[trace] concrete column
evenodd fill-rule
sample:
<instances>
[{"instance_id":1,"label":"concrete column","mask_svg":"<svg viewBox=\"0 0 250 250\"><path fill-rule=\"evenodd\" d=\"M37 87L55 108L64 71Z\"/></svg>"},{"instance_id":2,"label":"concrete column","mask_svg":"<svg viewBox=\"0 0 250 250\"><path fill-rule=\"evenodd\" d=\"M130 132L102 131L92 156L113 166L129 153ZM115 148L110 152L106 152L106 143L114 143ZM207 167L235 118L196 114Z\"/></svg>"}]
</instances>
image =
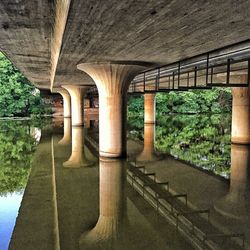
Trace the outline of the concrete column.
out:
<instances>
[{"instance_id":1,"label":"concrete column","mask_svg":"<svg viewBox=\"0 0 250 250\"><path fill-rule=\"evenodd\" d=\"M72 152L70 157L68 161L64 162L63 165L64 167L77 168L82 167L86 167L90 166L94 164L93 162L89 161L85 155L84 150L84 128L81 126L72 126Z\"/></svg>"},{"instance_id":2,"label":"concrete column","mask_svg":"<svg viewBox=\"0 0 250 250\"><path fill-rule=\"evenodd\" d=\"M64 117L67 118L71 117L71 102L69 93L64 89L59 89L61 90L57 90L58 93L62 95L63 99L63 103Z\"/></svg>"},{"instance_id":3,"label":"concrete column","mask_svg":"<svg viewBox=\"0 0 250 250\"><path fill-rule=\"evenodd\" d=\"M232 109L232 134L231 139L233 143L246 144L250 144L250 92L248 87L238 87L232 89L233 100Z\"/></svg>"},{"instance_id":4,"label":"concrete column","mask_svg":"<svg viewBox=\"0 0 250 250\"><path fill-rule=\"evenodd\" d=\"M89 231L84 233L80 238L80 249L116 249L114 246L115 242L120 236L125 238L125 234L122 233L122 227L126 219L126 196L124 192L125 179L126 175L126 170L124 166L124 162L116 159L100 158L99 165L100 168L99 173L99 178L100 182L99 187L99 217L97 223L93 229Z\"/></svg>"},{"instance_id":5,"label":"concrete column","mask_svg":"<svg viewBox=\"0 0 250 250\"><path fill-rule=\"evenodd\" d=\"M144 94L144 123L155 123L155 94L153 93L148 93Z\"/></svg>"},{"instance_id":6,"label":"concrete column","mask_svg":"<svg viewBox=\"0 0 250 250\"><path fill-rule=\"evenodd\" d=\"M82 70L92 77L97 86L99 94L99 120L100 124L99 131L99 152L100 156L109 157L121 157L126 155L126 130L127 90L130 83L136 74L145 69L145 65L131 62L111 62L107 63L82 64L78 65L78 69Z\"/></svg>"},{"instance_id":7,"label":"concrete column","mask_svg":"<svg viewBox=\"0 0 250 250\"><path fill-rule=\"evenodd\" d=\"M66 145L70 144L71 140L71 118L64 118L64 135L62 139L57 143L61 145Z\"/></svg>"},{"instance_id":8,"label":"concrete column","mask_svg":"<svg viewBox=\"0 0 250 250\"><path fill-rule=\"evenodd\" d=\"M147 93L145 94L144 95L144 146L143 150L140 154L136 159L137 161L144 162L148 162L157 160L159 157L155 152L154 144L155 142L155 93Z\"/></svg>"},{"instance_id":9,"label":"concrete column","mask_svg":"<svg viewBox=\"0 0 250 250\"><path fill-rule=\"evenodd\" d=\"M249 194L250 182L250 147L247 145L231 144L231 165L230 182L230 186L228 194L215 204L215 209L220 213L226 216L236 219L244 220L249 217L250 209L250 198Z\"/></svg>"},{"instance_id":10,"label":"concrete column","mask_svg":"<svg viewBox=\"0 0 250 250\"><path fill-rule=\"evenodd\" d=\"M88 87L73 85L63 85L62 87L66 89L69 93L71 98L71 110L72 122L72 126L82 126L84 125L83 116L84 109L83 102L84 94L85 94Z\"/></svg>"}]
</instances>

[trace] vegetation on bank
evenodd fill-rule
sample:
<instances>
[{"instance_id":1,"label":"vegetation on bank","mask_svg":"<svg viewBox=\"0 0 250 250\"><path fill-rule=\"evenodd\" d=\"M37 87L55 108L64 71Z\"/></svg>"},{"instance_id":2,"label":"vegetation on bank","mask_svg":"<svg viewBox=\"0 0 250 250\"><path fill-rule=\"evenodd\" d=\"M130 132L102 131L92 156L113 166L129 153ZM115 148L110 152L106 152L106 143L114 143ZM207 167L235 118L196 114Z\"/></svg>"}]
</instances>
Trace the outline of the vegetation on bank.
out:
<instances>
[{"instance_id":1,"label":"vegetation on bank","mask_svg":"<svg viewBox=\"0 0 250 250\"><path fill-rule=\"evenodd\" d=\"M40 116L46 113L50 113L50 110L46 109L41 99L39 90L33 85L23 75L4 55L4 54L0 52L0 117L12 117L16 116L20 117L35 116Z\"/></svg>"},{"instance_id":2,"label":"vegetation on bank","mask_svg":"<svg viewBox=\"0 0 250 250\"><path fill-rule=\"evenodd\" d=\"M33 127L41 127L46 120L39 119L42 115L50 113L50 109L46 108L40 96L39 90L35 88L11 62L0 51L0 117L23 117L32 116L36 120L26 120L22 121L18 120L1 120L0 123L0 195L4 195L8 193L18 192L24 189L26 185L30 171L31 161L37 145L37 141L32 133Z\"/></svg>"},{"instance_id":3,"label":"vegetation on bank","mask_svg":"<svg viewBox=\"0 0 250 250\"><path fill-rule=\"evenodd\" d=\"M156 98L156 107L157 116L161 116L165 114L174 114L172 113L181 114L203 114L205 113L214 114L230 112L231 108L232 97L230 88L215 88L210 90L194 90L182 92L157 93ZM137 115L143 116L144 108L144 101L143 96L135 97L131 96L128 101L128 117L139 116Z\"/></svg>"},{"instance_id":4,"label":"vegetation on bank","mask_svg":"<svg viewBox=\"0 0 250 250\"><path fill-rule=\"evenodd\" d=\"M157 118L156 126L155 147L158 151L169 154L177 158L211 171L219 175L229 178L230 170L230 156L231 106L231 102L232 98L230 89L224 89L219 88L205 91L198 90L187 92L172 92L168 94L157 94L156 101ZM138 139L143 141L144 125L143 117L144 111L144 103L143 96L139 97L133 97L128 100L128 113L129 137L133 139Z\"/></svg>"}]
</instances>

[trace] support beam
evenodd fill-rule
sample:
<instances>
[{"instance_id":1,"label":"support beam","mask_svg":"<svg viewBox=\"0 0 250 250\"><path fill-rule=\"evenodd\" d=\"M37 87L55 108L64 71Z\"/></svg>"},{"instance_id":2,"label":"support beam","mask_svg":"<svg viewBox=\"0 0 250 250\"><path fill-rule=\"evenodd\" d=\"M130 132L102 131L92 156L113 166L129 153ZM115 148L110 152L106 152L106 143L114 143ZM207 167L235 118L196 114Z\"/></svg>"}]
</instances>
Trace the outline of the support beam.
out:
<instances>
[{"instance_id":1,"label":"support beam","mask_svg":"<svg viewBox=\"0 0 250 250\"><path fill-rule=\"evenodd\" d=\"M245 144L250 144L250 91L248 87L240 87L236 88L233 88L232 91L233 98L232 111L232 135L231 137L232 143Z\"/></svg>"},{"instance_id":2,"label":"support beam","mask_svg":"<svg viewBox=\"0 0 250 250\"><path fill-rule=\"evenodd\" d=\"M89 87L84 86L68 85L63 85L62 87L66 89L69 93L71 98L71 110L72 122L72 126L82 126L84 125L83 114L84 110L83 109L83 101L84 95Z\"/></svg>"},{"instance_id":3,"label":"support beam","mask_svg":"<svg viewBox=\"0 0 250 250\"><path fill-rule=\"evenodd\" d=\"M154 124L155 122L155 94L153 93L147 93L145 94L144 95L144 123L151 124L149 123Z\"/></svg>"},{"instance_id":4,"label":"support beam","mask_svg":"<svg viewBox=\"0 0 250 250\"><path fill-rule=\"evenodd\" d=\"M50 89L53 89L54 85L54 81L56 73L57 65L59 60L60 52L62 47L63 41L63 37L66 25L69 10L70 6L71 0L62 0L64 1L59 0L55 0L54 3L55 12L54 19L52 24L53 26L53 30L51 38L51 69L50 74L51 72L50 81Z\"/></svg>"},{"instance_id":5,"label":"support beam","mask_svg":"<svg viewBox=\"0 0 250 250\"><path fill-rule=\"evenodd\" d=\"M56 91L63 97L63 103L64 117L66 118L70 118L71 116L71 102L69 93L64 89L60 88L62 89Z\"/></svg>"},{"instance_id":6,"label":"support beam","mask_svg":"<svg viewBox=\"0 0 250 250\"><path fill-rule=\"evenodd\" d=\"M138 161L142 162L146 162L155 161L159 159L161 157L156 154L154 146L155 140L155 94L153 93L147 93L145 94L144 95L144 146L143 150L140 154L136 159Z\"/></svg>"},{"instance_id":7,"label":"support beam","mask_svg":"<svg viewBox=\"0 0 250 250\"><path fill-rule=\"evenodd\" d=\"M126 155L126 126L127 92L129 84L136 74L145 69L146 69L145 64L132 62L110 62L108 63L79 64L77 68L85 72L93 78L97 86L99 94L99 120L100 124L99 135L99 150L100 156L109 157L122 157Z\"/></svg>"}]
</instances>

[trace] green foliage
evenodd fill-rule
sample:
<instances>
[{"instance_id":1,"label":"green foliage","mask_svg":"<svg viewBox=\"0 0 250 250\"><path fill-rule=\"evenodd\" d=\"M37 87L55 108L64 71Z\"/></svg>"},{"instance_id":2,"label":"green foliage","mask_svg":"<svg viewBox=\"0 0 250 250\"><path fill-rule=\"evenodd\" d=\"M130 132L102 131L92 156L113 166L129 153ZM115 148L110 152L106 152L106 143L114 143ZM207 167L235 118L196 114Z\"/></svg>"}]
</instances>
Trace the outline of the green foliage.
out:
<instances>
[{"instance_id":1,"label":"green foliage","mask_svg":"<svg viewBox=\"0 0 250 250\"><path fill-rule=\"evenodd\" d=\"M156 139L155 146L158 151L170 154L179 159L184 160L190 163L208 170L210 170L217 174L227 177L229 177L230 165L230 131L231 118L229 114L225 115L218 114L214 115L171 115L159 117L157 120L156 133ZM129 120L129 136L132 138L143 139L143 119L135 122L131 117Z\"/></svg>"},{"instance_id":2,"label":"green foliage","mask_svg":"<svg viewBox=\"0 0 250 250\"><path fill-rule=\"evenodd\" d=\"M179 113L179 114L216 113L223 113L231 111L231 101L232 103L231 88L215 88L210 90L195 90L184 92L172 92L165 94L161 93L157 93L156 98L156 107L157 116L160 116L164 114ZM144 109L144 104L143 95L138 97L130 97L128 101L128 117L143 117Z\"/></svg>"},{"instance_id":3,"label":"green foliage","mask_svg":"<svg viewBox=\"0 0 250 250\"><path fill-rule=\"evenodd\" d=\"M144 101L143 96L140 96L136 97L130 97L128 100L128 117L143 117L144 113Z\"/></svg>"},{"instance_id":4,"label":"green foliage","mask_svg":"<svg viewBox=\"0 0 250 250\"><path fill-rule=\"evenodd\" d=\"M34 153L37 143L35 139L31 135L30 131L31 126L30 121L16 121L10 120L8 121L1 121L0 124L0 195L4 195L10 192L17 192L22 190L26 185L28 179L32 157Z\"/></svg>"},{"instance_id":5,"label":"green foliage","mask_svg":"<svg viewBox=\"0 0 250 250\"><path fill-rule=\"evenodd\" d=\"M22 116L39 115L37 116L44 114L46 111L43 104L42 105L41 98L39 92L21 73L0 51L0 117Z\"/></svg>"},{"instance_id":6,"label":"green foliage","mask_svg":"<svg viewBox=\"0 0 250 250\"><path fill-rule=\"evenodd\" d=\"M231 103L232 99L231 94L231 90L227 88L215 88L211 90L195 90L184 92L171 92L167 94L158 93L156 98L157 104L157 114L162 114L177 113L185 114L206 113L220 113L229 112L231 109Z\"/></svg>"},{"instance_id":7,"label":"green foliage","mask_svg":"<svg viewBox=\"0 0 250 250\"><path fill-rule=\"evenodd\" d=\"M230 156L230 115L232 98L231 93L231 89L227 88L216 88L209 90L195 90L184 92L157 93L156 98L156 113L157 117L156 138L155 146L159 151L168 153L178 158L186 161L198 166L211 170L216 173L227 177L229 176ZM130 97L128 103L129 137L143 140L143 123L144 103L143 96L138 97ZM197 115L205 113L209 115ZM174 116L169 114L180 114Z\"/></svg>"}]
</instances>

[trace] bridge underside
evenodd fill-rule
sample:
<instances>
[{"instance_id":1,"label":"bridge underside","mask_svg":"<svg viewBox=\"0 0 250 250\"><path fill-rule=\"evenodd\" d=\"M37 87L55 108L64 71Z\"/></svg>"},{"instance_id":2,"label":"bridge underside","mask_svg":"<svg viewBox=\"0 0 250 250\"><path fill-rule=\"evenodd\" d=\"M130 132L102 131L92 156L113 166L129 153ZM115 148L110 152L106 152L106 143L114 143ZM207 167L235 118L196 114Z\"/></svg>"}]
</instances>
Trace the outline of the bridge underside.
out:
<instances>
[{"instance_id":1,"label":"bridge underside","mask_svg":"<svg viewBox=\"0 0 250 250\"><path fill-rule=\"evenodd\" d=\"M250 144L250 125L249 121L250 113L250 91L248 87L250 80L250 43L249 36L250 18L249 14L250 4L249 0L231 1L215 1L174 0L170 1L158 0L147 1L123 0L118 2L113 0L101 1L85 0L56 0L52 1L4 0L0 2L0 48L35 85L40 88L49 89L53 92L59 92L63 97L65 118L71 116L72 126L80 126L84 125L83 106L83 97L96 84L99 96L99 121L101 125L99 131L99 155L105 157L121 157L126 156L126 134L127 92L138 93L177 90L187 90L191 88L210 88L214 86L234 86L239 87L233 91L232 142L246 144ZM150 117L154 116L154 103L153 99L148 103L152 104Z\"/></svg>"},{"instance_id":2,"label":"bridge underside","mask_svg":"<svg viewBox=\"0 0 250 250\"><path fill-rule=\"evenodd\" d=\"M104 1L78 0L56 1L52 5L48 1L4 0L0 2L0 48L19 69L35 84L40 88L58 87L67 84L94 84L93 80L86 74L76 69L78 63L112 61L140 61L152 63L154 67L171 63L225 46L243 41L249 38L250 18L249 14L250 4L248 0L211 2L207 1L183 1L179 0L171 1L116 1L110 0Z\"/></svg>"}]
</instances>

